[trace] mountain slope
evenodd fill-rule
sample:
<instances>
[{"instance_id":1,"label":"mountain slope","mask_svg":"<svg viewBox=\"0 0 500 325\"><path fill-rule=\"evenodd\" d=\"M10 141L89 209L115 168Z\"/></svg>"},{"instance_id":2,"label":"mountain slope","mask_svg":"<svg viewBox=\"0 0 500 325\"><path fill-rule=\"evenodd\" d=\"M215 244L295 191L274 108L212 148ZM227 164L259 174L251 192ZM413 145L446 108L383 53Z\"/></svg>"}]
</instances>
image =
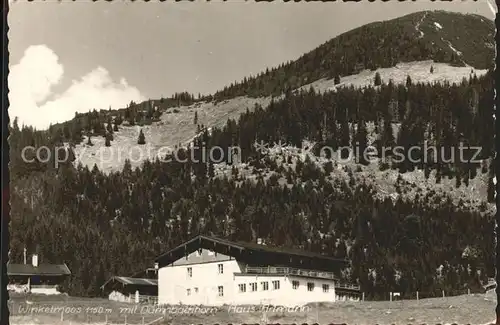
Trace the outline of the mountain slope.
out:
<instances>
[{"instance_id":1,"label":"mountain slope","mask_svg":"<svg viewBox=\"0 0 500 325\"><path fill-rule=\"evenodd\" d=\"M191 105L193 100L181 101L174 100L152 101L152 106L158 107L159 118L152 122L137 121L133 127L124 122L114 134L110 149L105 147L105 139L97 132L89 126L84 114L79 119L79 128L90 128L93 146L86 145L87 136L74 148L78 161L90 168L95 164L105 172L121 170L125 159L132 159L132 167L139 167L145 159L152 159L177 145L189 143L197 134L197 126L193 123L195 112L198 116L198 124L208 128L223 127L229 119L237 120L241 114L258 106L266 108L275 94L281 95L288 87L307 89L311 87L322 92L350 86L361 87L372 85L375 73L379 73L383 82L405 83L407 75L415 82L428 83L448 81L458 83L463 79L469 79L474 74L478 76L484 75L494 55L493 43L494 23L478 15L466 15L441 11L426 11L412 14L388 21L368 24L338 36L292 62L267 72L256 78L245 79L245 82L225 89L214 96L217 100L211 102L209 98ZM141 156L134 155L133 150L137 143L140 128L145 134L148 148ZM125 114L123 109L119 111L100 111L96 119L103 124L108 122L109 115ZM53 127L74 129L75 120ZM130 106L140 111L148 107L147 102ZM342 75L337 82L331 76ZM404 63L399 63L406 60L420 60ZM266 96L253 98L257 94ZM431 66L435 72L430 72ZM433 63L442 61L447 63ZM223 96L226 100L220 101Z\"/></svg>"},{"instance_id":2,"label":"mountain slope","mask_svg":"<svg viewBox=\"0 0 500 325\"><path fill-rule=\"evenodd\" d=\"M492 66L494 55L494 41L495 27L492 21L477 15L467 15L442 11L425 11L411 14L392 20L368 24L340 35L305 54L295 61L282 65L274 70L268 70L254 78L245 79L241 82L225 88L214 95L215 99L223 99L245 95L254 96L277 95L287 88L297 88L318 79L356 74L361 69L388 68L402 62L429 60L461 66L469 65L478 69L486 69Z\"/></svg>"},{"instance_id":3,"label":"mountain slope","mask_svg":"<svg viewBox=\"0 0 500 325\"><path fill-rule=\"evenodd\" d=\"M197 128L194 122L195 113L197 114L198 124L208 128L223 127L229 119L236 120L247 111L253 111L256 106L266 108L274 97L270 96L255 98L244 96L240 96L218 102L201 101L195 104L166 108L161 116L160 121L141 126L131 126L126 123L120 126L119 131L115 132L111 147L107 148L103 137L92 137L92 146L87 145L88 136L84 136L84 141L76 145L75 152L80 162L90 168L96 164L101 171L108 172L121 170L126 159L130 159L133 168L139 167L145 159L155 160L158 155L163 155L177 145L187 145L197 134ZM445 82L460 83L464 78L468 79L472 76L470 68L462 67L455 67L442 63L434 63L430 61L423 61L399 64L395 67L379 69L375 71L365 70L358 74L341 77L337 86L332 79L320 79L299 88L305 90L313 89L319 92L331 91L341 87L348 87L352 86L359 88L373 85L374 76L378 72L385 83L391 81L395 84L403 84L409 75L415 83L424 83ZM141 128L146 136L146 148L141 156L133 154ZM484 75L488 70L474 70L474 75L479 77ZM430 67L434 67L434 73L430 73Z\"/></svg>"},{"instance_id":4,"label":"mountain slope","mask_svg":"<svg viewBox=\"0 0 500 325\"><path fill-rule=\"evenodd\" d=\"M428 83L449 81L459 84L464 78L469 79L472 75L481 76L485 74L494 54L493 43L494 23L478 15L466 15L441 11L426 11L412 14L388 21L368 24L338 36L292 62L254 78L215 94L216 101L207 100L189 105L165 108L159 121L141 127L146 137L146 147L140 156L134 154L140 127L121 125L109 148L105 148L105 138L92 137L93 146L86 145L87 138L75 148L78 161L90 168L95 164L105 172L121 170L125 159L131 159L132 167L139 167L146 158L151 160L180 144L188 144L197 134L197 127L193 122L196 111L199 126L223 128L228 119L238 120L239 115L258 106L266 108L272 100L272 94L281 94L289 87L302 85L301 89L307 90L311 87L322 92L350 86L364 87L373 85L375 73L379 73L383 82L405 83L408 75L415 82ZM376 179L376 183L385 183L385 177L382 172ZM457 198L465 198L463 191L456 191ZM479 183L480 193L486 192L486 183L482 188ZM342 75L338 81L330 78L338 74ZM267 96L251 98L257 94ZM402 63L406 60L421 60ZM275 88L277 92L268 93ZM239 93L243 96L233 97Z\"/></svg>"},{"instance_id":5,"label":"mountain slope","mask_svg":"<svg viewBox=\"0 0 500 325\"><path fill-rule=\"evenodd\" d=\"M494 59L495 45L494 46L495 27L494 22L484 17L472 14L466 15L456 14L443 11L425 12L418 29L424 34L424 38L430 43L443 48L447 47L458 56L457 60L479 69L486 69L491 67Z\"/></svg>"}]
</instances>

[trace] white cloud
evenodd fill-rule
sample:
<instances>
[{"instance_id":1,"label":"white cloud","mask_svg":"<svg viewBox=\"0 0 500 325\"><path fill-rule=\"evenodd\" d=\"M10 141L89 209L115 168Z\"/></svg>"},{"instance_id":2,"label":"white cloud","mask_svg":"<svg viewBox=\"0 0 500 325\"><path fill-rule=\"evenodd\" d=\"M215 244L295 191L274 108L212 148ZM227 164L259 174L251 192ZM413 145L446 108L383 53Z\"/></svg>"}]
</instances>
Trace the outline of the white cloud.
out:
<instances>
[{"instance_id":1,"label":"white cloud","mask_svg":"<svg viewBox=\"0 0 500 325\"><path fill-rule=\"evenodd\" d=\"M10 68L9 81L9 99L10 103L9 112L12 121L16 115L19 119L19 124L32 125L39 129L48 127L50 123L61 122L73 118L75 112L87 112L92 109L106 109L110 106L114 108L124 107L132 100L138 102L145 99L137 88L130 86L123 77L119 82L114 82L108 71L102 67L98 67L77 80L73 80L72 85L60 94L53 94L52 87L60 82L64 72L64 68L58 61L58 57L51 49L44 45L38 45L27 48L21 61ZM52 95L52 100L46 101Z\"/></svg>"}]
</instances>

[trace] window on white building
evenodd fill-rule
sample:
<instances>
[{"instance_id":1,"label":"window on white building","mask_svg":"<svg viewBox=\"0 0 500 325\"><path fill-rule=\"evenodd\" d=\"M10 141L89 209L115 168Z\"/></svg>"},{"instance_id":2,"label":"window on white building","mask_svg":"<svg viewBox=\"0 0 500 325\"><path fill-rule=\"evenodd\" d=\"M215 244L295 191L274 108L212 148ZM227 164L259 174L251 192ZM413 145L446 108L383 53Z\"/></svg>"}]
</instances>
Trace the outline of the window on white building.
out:
<instances>
[{"instance_id":1,"label":"window on white building","mask_svg":"<svg viewBox=\"0 0 500 325\"><path fill-rule=\"evenodd\" d=\"M324 284L322 285L323 291L324 293L328 293L329 291L329 286L328 284Z\"/></svg>"},{"instance_id":2,"label":"window on white building","mask_svg":"<svg viewBox=\"0 0 500 325\"><path fill-rule=\"evenodd\" d=\"M187 296L190 296L191 294L191 289L187 289Z\"/></svg>"},{"instance_id":3,"label":"window on white building","mask_svg":"<svg viewBox=\"0 0 500 325\"><path fill-rule=\"evenodd\" d=\"M224 294L223 286L218 286L218 296L222 297Z\"/></svg>"},{"instance_id":4,"label":"window on white building","mask_svg":"<svg viewBox=\"0 0 500 325\"><path fill-rule=\"evenodd\" d=\"M273 282L272 280L273 290L279 290L280 288L280 284L279 280L274 280Z\"/></svg>"},{"instance_id":5,"label":"window on white building","mask_svg":"<svg viewBox=\"0 0 500 325\"><path fill-rule=\"evenodd\" d=\"M223 264L218 264L218 274L223 274Z\"/></svg>"},{"instance_id":6,"label":"window on white building","mask_svg":"<svg viewBox=\"0 0 500 325\"><path fill-rule=\"evenodd\" d=\"M267 280L266 282L261 282L261 286L263 291L267 291L269 288Z\"/></svg>"},{"instance_id":7,"label":"window on white building","mask_svg":"<svg viewBox=\"0 0 500 325\"><path fill-rule=\"evenodd\" d=\"M198 293L199 290L198 287L195 287L194 290L195 293Z\"/></svg>"},{"instance_id":8,"label":"window on white building","mask_svg":"<svg viewBox=\"0 0 500 325\"><path fill-rule=\"evenodd\" d=\"M254 283L250 283L251 291L253 292L257 291L257 284L255 281Z\"/></svg>"},{"instance_id":9,"label":"window on white building","mask_svg":"<svg viewBox=\"0 0 500 325\"><path fill-rule=\"evenodd\" d=\"M307 285L308 291L313 291L315 286L314 283L310 282L308 282Z\"/></svg>"},{"instance_id":10,"label":"window on white building","mask_svg":"<svg viewBox=\"0 0 500 325\"><path fill-rule=\"evenodd\" d=\"M299 281L293 280L292 283L292 288L296 290L297 289L298 289L300 284Z\"/></svg>"},{"instance_id":11,"label":"window on white building","mask_svg":"<svg viewBox=\"0 0 500 325\"><path fill-rule=\"evenodd\" d=\"M246 284L241 284L237 285L239 286L239 292L241 293L246 292Z\"/></svg>"},{"instance_id":12,"label":"window on white building","mask_svg":"<svg viewBox=\"0 0 500 325\"><path fill-rule=\"evenodd\" d=\"M187 270L187 274L190 279L192 276L192 267L188 267Z\"/></svg>"}]
</instances>

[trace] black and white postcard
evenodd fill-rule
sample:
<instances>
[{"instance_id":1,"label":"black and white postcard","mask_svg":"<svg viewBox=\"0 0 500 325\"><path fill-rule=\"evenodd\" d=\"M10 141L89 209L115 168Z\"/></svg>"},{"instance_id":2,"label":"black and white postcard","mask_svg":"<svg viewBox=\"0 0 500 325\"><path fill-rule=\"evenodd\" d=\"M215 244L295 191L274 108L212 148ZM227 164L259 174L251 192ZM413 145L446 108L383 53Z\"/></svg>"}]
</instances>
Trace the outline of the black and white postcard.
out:
<instances>
[{"instance_id":1,"label":"black and white postcard","mask_svg":"<svg viewBox=\"0 0 500 325\"><path fill-rule=\"evenodd\" d=\"M496 323L495 144L495 108L496 6L493 0L437 2L376 2L130 1L18 1L8 3L10 187L10 214L8 260L6 268L10 324L96 325L101 324L155 325L168 324L400 324L492 324Z\"/></svg>"}]
</instances>

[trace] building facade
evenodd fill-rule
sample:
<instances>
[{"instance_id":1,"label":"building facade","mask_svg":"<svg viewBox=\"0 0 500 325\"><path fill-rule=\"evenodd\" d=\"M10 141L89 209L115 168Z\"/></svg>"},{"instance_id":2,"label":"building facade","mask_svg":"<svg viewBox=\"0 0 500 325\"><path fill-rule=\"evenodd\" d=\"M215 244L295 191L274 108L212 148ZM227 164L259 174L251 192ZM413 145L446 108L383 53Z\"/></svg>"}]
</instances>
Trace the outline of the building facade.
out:
<instances>
[{"instance_id":1,"label":"building facade","mask_svg":"<svg viewBox=\"0 0 500 325\"><path fill-rule=\"evenodd\" d=\"M335 273L347 262L304 252L286 251L268 247L264 245L231 242L213 237L198 236L185 244L178 247L158 258L158 304L212 305L235 304L241 305L250 304L266 304L288 306L295 306L313 302L329 302L348 299L359 300L359 287L341 283Z\"/></svg>"}]
</instances>

